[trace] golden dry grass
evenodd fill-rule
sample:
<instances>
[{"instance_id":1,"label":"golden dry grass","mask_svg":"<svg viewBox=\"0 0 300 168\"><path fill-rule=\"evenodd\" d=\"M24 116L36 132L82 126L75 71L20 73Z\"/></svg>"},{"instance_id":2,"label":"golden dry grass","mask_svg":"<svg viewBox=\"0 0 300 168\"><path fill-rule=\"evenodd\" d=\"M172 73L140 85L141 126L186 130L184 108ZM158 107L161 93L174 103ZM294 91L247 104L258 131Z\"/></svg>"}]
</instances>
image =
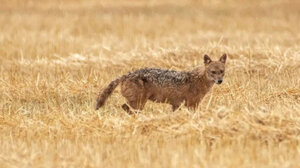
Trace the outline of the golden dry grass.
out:
<instances>
[{"instance_id":1,"label":"golden dry grass","mask_svg":"<svg viewBox=\"0 0 300 168\"><path fill-rule=\"evenodd\" d=\"M210 167L300 167L300 23L299 2L293 0L253 1L230 0L194 1L140 1L56 0L2 0L0 9L0 167L103 167L107 168L126 167ZM124 100L117 89L102 109L95 111L95 100L99 91L115 78L131 70L149 66L167 68L178 70L186 70L202 64L204 52L216 59L224 52L229 54L225 83L212 89L196 112L189 111L185 108L173 113L169 105L148 102L145 109L137 116L127 116L120 107Z\"/></svg>"}]
</instances>

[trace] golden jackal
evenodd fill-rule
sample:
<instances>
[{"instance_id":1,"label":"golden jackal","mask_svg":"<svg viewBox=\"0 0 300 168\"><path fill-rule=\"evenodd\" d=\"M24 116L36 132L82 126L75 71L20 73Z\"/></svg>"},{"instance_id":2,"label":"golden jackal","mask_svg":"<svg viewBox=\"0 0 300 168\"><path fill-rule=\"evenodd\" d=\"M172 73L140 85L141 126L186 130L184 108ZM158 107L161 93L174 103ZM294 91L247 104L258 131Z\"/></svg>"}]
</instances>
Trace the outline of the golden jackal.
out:
<instances>
[{"instance_id":1,"label":"golden jackal","mask_svg":"<svg viewBox=\"0 0 300 168\"><path fill-rule=\"evenodd\" d=\"M135 110L142 110L147 100L158 102L165 102L171 104L174 112L184 101L187 108L195 109L209 90L210 90L214 83L220 84L222 83L225 70L225 64L227 56L225 53L218 61L212 61L208 55L204 55L204 67L199 67L191 71L184 71L180 72L172 70L168 70L155 68L147 68L136 70L113 81L98 95L96 110L103 106L106 100L120 82L121 84L121 93L127 99L127 104L123 104L122 108L129 113L132 113L130 107Z\"/></svg>"}]
</instances>

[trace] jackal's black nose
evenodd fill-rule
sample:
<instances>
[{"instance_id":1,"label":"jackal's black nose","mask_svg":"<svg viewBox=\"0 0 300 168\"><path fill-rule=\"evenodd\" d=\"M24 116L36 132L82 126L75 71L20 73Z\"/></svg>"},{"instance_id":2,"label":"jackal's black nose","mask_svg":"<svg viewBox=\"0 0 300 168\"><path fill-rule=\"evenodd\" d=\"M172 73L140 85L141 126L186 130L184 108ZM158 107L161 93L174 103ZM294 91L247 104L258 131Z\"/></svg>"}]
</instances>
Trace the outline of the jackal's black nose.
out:
<instances>
[{"instance_id":1,"label":"jackal's black nose","mask_svg":"<svg viewBox=\"0 0 300 168\"><path fill-rule=\"evenodd\" d=\"M217 82L217 84L221 84L222 83L222 79L219 79Z\"/></svg>"}]
</instances>

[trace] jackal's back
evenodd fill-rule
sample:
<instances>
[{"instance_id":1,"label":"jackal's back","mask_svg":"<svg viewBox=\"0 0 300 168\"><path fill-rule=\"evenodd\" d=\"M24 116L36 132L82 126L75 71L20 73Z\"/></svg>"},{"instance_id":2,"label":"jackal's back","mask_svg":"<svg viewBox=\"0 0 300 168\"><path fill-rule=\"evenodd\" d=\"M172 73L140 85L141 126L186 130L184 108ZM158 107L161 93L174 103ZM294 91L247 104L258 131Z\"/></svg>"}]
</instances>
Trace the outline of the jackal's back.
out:
<instances>
[{"instance_id":1,"label":"jackal's back","mask_svg":"<svg viewBox=\"0 0 300 168\"><path fill-rule=\"evenodd\" d=\"M141 79L146 82L151 82L151 83L161 87L168 86L178 86L183 85L189 82L190 78L190 73L185 71L180 72L180 71L169 70L165 69L153 68L144 68L132 72L128 74L128 78L137 78Z\"/></svg>"}]
</instances>

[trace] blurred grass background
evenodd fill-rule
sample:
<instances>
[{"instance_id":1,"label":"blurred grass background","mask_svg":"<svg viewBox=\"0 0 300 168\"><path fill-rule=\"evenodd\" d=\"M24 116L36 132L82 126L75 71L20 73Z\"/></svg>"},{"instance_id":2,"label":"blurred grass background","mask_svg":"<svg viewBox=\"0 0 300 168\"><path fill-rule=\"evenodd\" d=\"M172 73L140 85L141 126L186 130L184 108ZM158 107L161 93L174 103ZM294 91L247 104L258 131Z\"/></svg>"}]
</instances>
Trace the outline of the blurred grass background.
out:
<instances>
[{"instance_id":1,"label":"blurred grass background","mask_svg":"<svg viewBox=\"0 0 300 168\"><path fill-rule=\"evenodd\" d=\"M300 38L300 2L291 0L255 1L232 0L192 1L174 1L114 0L110 1L82 0L25 0L1 0L0 9L0 167L196 167L299 167L300 148L299 144L300 124L300 54L299 50ZM129 71L144 67L158 67L179 70L189 70L203 63L202 55L207 54L217 60L224 52L229 55L224 84L214 87L204 100L196 112L189 111L185 108L173 113L168 105L148 102L145 109L137 116L129 116L119 107L124 101L117 89L107 102L105 106L98 111L94 110L97 93L112 80Z\"/></svg>"}]
</instances>

